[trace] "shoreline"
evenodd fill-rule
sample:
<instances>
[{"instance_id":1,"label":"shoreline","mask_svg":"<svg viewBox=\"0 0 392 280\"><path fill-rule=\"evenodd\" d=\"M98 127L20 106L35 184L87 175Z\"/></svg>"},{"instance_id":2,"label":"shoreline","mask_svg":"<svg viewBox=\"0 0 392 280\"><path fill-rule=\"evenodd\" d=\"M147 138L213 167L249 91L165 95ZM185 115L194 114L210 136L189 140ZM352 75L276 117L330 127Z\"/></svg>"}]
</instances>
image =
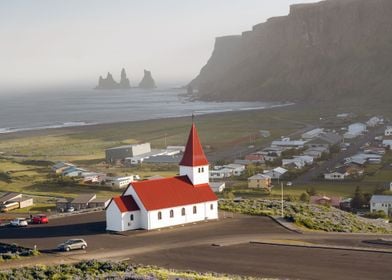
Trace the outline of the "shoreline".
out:
<instances>
[{"instance_id":1,"label":"shoreline","mask_svg":"<svg viewBox=\"0 0 392 280\"><path fill-rule=\"evenodd\" d=\"M156 118L140 120L132 120L98 123L72 122L64 123L65 126L58 126L54 125L46 127L20 129L16 131L13 131L0 133L0 141L28 136L40 136L47 135L52 133L56 134L73 133L82 132L80 131L97 130L106 129L115 126L124 126L132 124L168 121L183 121L188 118L191 119L192 113L188 116L176 116L161 118ZM245 108L234 110L221 111L208 113L195 114L196 119L203 119L213 117L219 115L228 115L232 114L235 115L258 111L279 110L283 108L293 108L300 107L301 104L291 103L272 105L267 107ZM66 125L69 123L74 123L77 125Z\"/></svg>"}]
</instances>

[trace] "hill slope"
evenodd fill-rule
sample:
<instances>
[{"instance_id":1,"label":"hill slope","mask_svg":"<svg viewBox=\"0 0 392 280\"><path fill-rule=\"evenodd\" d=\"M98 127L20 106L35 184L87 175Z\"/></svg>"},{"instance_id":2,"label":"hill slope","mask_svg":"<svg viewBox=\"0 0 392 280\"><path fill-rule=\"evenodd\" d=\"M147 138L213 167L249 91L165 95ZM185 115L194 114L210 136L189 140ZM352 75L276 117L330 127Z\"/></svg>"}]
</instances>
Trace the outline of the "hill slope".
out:
<instances>
[{"instance_id":1,"label":"hill slope","mask_svg":"<svg viewBox=\"0 0 392 280\"><path fill-rule=\"evenodd\" d=\"M371 101L375 103L392 102L392 0L327 0L320 3L292 5L288 16L272 18L266 22L254 26L252 31L248 31L236 36L229 36L217 38L212 56L196 78L191 83L192 87L198 90L197 97L202 99L225 100L246 100L291 101L300 102L304 101L333 103L350 102L361 104Z\"/></svg>"}]
</instances>

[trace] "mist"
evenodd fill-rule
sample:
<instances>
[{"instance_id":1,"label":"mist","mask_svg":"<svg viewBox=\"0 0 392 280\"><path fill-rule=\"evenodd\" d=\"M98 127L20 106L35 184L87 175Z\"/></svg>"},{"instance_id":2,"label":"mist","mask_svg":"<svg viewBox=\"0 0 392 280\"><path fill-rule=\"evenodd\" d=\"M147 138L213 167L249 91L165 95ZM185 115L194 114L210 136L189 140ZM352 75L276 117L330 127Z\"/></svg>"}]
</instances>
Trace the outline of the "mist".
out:
<instances>
[{"instance_id":1,"label":"mist","mask_svg":"<svg viewBox=\"0 0 392 280\"><path fill-rule=\"evenodd\" d=\"M240 33L265 20L270 17L288 14L290 4L316 2L307 0L247 0L243 1L229 0L209 0L187 1L174 0L162 1L113 1L79 0L55 1L47 0L25 1L16 0L0 2L0 62L0 92L40 89L58 87L85 87L92 88L100 75L105 76L107 72L111 72L115 79L119 79L121 68L125 67L132 86L136 86L142 77L144 68L151 71L159 86L180 86L188 82L197 75L210 56L213 48L215 37Z\"/></svg>"}]
</instances>

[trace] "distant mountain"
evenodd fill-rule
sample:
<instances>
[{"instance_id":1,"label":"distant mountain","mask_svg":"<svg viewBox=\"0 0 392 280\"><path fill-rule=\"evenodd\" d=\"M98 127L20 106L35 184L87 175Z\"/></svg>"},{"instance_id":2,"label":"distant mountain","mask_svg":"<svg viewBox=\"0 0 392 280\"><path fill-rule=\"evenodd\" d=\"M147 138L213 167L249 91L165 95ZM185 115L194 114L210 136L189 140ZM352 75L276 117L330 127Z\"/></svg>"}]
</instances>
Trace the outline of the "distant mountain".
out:
<instances>
[{"instance_id":1,"label":"distant mountain","mask_svg":"<svg viewBox=\"0 0 392 280\"><path fill-rule=\"evenodd\" d=\"M249 100L311 102L323 102L331 104L352 103L364 104L368 102L379 103L392 102L392 0L329 0L318 3L292 5L288 16L276 17L253 27L252 31L243 32L242 35L221 37L216 39L214 50L210 59L190 85L196 91L197 98L213 100Z\"/></svg>"},{"instance_id":2,"label":"distant mountain","mask_svg":"<svg viewBox=\"0 0 392 280\"><path fill-rule=\"evenodd\" d=\"M102 78L102 76L99 77L98 85L97 85L95 89L127 89L131 88L129 78L128 80L124 67L121 72L121 79L119 83L115 81L111 73L108 72L106 78Z\"/></svg>"},{"instance_id":3,"label":"distant mountain","mask_svg":"<svg viewBox=\"0 0 392 280\"><path fill-rule=\"evenodd\" d=\"M139 84L139 88L147 89L151 89L156 88L156 85L154 80L150 71L144 70L144 75L140 83Z\"/></svg>"}]
</instances>

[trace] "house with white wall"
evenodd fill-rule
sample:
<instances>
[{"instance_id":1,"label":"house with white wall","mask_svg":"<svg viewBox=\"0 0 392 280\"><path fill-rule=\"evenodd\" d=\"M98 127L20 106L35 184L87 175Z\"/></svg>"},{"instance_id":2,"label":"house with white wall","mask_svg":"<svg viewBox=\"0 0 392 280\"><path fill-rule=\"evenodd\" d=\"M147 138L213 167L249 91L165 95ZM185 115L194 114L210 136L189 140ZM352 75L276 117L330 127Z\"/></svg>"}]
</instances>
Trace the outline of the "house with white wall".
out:
<instances>
[{"instance_id":1,"label":"house with white wall","mask_svg":"<svg viewBox=\"0 0 392 280\"><path fill-rule=\"evenodd\" d=\"M392 136L392 126L388 126L385 130L385 131L384 135L387 136Z\"/></svg>"},{"instance_id":2,"label":"house with white wall","mask_svg":"<svg viewBox=\"0 0 392 280\"><path fill-rule=\"evenodd\" d=\"M392 195L374 195L371 197L370 204L370 211L373 212L383 211L386 213L384 214L391 215L392 213Z\"/></svg>"},{"instance_id":3,"label":"house with white wall","mask_svg":"<svg viewBox=\"0 0 392 280\"><path fill-rule=\"evenodd\" d=\"M218 218L218 199L212 190L209 184L209 164L201 145L195 125L193 123L183 157L179 165L179 176L167 178L135 182L131 183L121 196L113 197L106 210L106 229L109 231L125 231L139 229L145 229L149 230L195 222L216 219Z\"/></svg>"},{"instance_id":4,"label":"house with white wall","mask_svg":"<svg viewBox=\"0 0 392 280\"><path fill-rule=\"evenodd\" d=\"M349 124L347 132L344 134L344 138L348 139L352 139L357 137L366 132L366 124L360 123L355 123L350 125Z\"/></svg>"}]
</instances>

